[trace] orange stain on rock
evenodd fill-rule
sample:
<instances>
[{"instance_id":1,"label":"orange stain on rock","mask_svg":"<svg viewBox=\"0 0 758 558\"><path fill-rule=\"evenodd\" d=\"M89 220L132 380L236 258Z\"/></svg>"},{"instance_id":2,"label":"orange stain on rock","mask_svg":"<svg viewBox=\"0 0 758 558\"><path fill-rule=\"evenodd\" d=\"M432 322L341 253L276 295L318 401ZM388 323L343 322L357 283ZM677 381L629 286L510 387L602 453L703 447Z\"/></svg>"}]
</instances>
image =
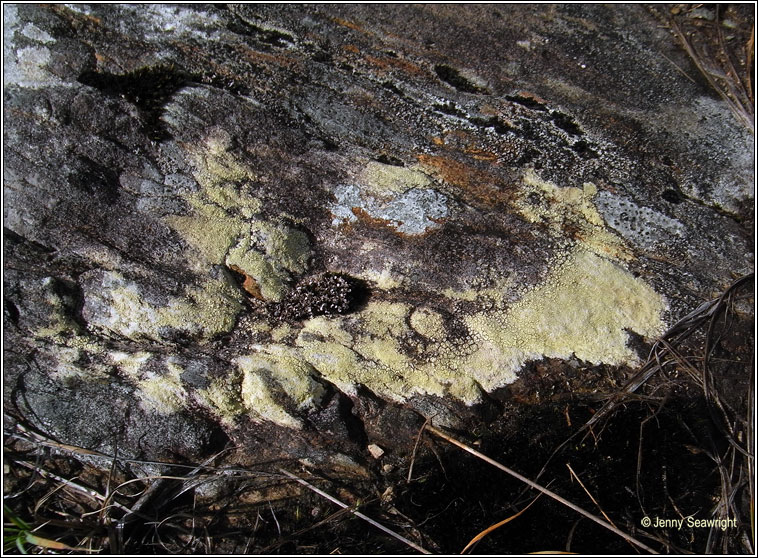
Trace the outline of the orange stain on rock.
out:
<instances>
[{"instance_id":1,"label":"orange stain on rock","mask_svg":"<svg viewBox=\"0 0 758 558\"><path fill-rule=\"evenodd\" d=\"M490 173L450 157L437 155L419 154L417 158L421 164L437 177L452 185L459 187L469 199L484 203L490 206L509 202L513 196L505 189L501 179Z\"/></svg>"}]
</instances>

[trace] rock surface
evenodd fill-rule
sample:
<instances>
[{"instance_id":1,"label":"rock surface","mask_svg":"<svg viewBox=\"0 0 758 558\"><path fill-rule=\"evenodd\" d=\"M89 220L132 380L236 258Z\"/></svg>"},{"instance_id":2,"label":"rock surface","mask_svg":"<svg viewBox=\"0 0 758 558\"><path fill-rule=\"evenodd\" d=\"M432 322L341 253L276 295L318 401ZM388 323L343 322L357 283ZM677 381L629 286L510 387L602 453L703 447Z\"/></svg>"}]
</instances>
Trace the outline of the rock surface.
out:
<instances>
[{"instance_id":1,"label":"rock surface","mask_svg":"<svg viewBox=\"0 0 758 558\"><path fill-rule=\"evenodd\" d=\"M453 427L497 411L506 386L523 380L533 362L553 358L572 376L598 365L617 375L639 362L646 341L753 267L753 140L656 21L640 5L377 6L5 5L4 257L5 409L68 444L155 458L199 459L230 438L257 458L286 456L351 467L371 459L368 447L408 448L424 416Z\"/></svg>"}]
</instances>

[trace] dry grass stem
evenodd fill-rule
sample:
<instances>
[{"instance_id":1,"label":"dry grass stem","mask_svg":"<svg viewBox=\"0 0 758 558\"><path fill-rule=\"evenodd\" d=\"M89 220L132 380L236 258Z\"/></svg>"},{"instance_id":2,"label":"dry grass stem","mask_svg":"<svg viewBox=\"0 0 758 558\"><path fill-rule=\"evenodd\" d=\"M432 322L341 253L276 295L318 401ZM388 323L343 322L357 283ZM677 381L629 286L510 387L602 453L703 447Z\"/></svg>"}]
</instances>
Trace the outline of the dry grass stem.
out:
<instances>
[{"instance_id":1,"label":"dry grass stem","mask_svg":"<svg viewBox=\"0 0 758 558\"><path fill-rule=\"evenodd\" d=\"M357 517L363 520L410 547L424 554L431 554L431 552L393 531L358 511L351 508L351 507L332 496L314 486L303 479L291 473L284 469L280 468L280 472L291 479L301 484L310 490L348 511Z\"/></svg>"},{"instance_id":2,"label":"dry grass stem","mask_svg":"<svg viewBox=\"0 0 758 558\"><path fill-rule=\"evenodd\" d=\"M512 476L536 490L544 494L620 536L640 548L654 554L658 554L655 550L628 534L615 527L602 519L590 513L555 493L494 460L439 430L432 426L426 426L427 430L441 438L466 451Z\"/></svg>"}]
</instances>

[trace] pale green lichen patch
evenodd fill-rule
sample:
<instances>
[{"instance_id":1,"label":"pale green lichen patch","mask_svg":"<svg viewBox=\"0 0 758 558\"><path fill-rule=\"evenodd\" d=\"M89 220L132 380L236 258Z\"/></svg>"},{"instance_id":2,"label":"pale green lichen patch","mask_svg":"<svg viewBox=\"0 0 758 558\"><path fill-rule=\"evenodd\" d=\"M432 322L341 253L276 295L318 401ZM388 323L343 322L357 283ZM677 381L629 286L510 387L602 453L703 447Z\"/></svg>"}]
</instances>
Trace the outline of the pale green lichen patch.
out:
<instances>
[{"instance_id":1,"label":"pale green lichen patch","mask_svg":"<svg viewBox=\"0 0 758 558\"><path fill-rule=\"evenodd\" d=\"M294 412L305 412L316 409L325 393L323 386L316 381L314 369L289 348L277 345L262 347L260 352L234 359L234 364L242 371L241 399L243 404L248 411L282 426L293 428L302 428L302 420L296 416Z\"/></svg>"},{"instance_id":2,"label":"pale green lichen patch","mask_svg":"<svg viewBox=\"0 0 758 558\"><path fill-rule=\"evenodd\" d=\"M431 309L424 307L415 308L409 317L411 328L421 335L428 338L433 341L445 339L446 335L443 316Z\"/></svg>"},{"instance_id":3,"label":"pale green lichen patch","mask_svg":"<svg viewBox=\"0 0 758 558\"><path fill-rule=\"evenodd\" d=\"M456 348L443 344L430 350L412 342L413 332L406 323L412 307L406 304L377 301L368 304L363 311L350 317L337 320L313 319L306 322L296 342L306 360L325 378L347 393L356 393L357 386L363 385L380 395L396 401L404 401L416 394L449 395L470 403L479 399L481 393L473 378L460 374L456 366Z\"/></svg>"},{"instance_id":4,"label":"pale green lichen patch","mask_svg":"<svg viewBox=\"0 0 758 558\"><path fill-rule=\"evenodd\" d=\"M366 191L379 198L390 198L397 194L401 194L412 188L426 188L432 183L432 179L422 171L420 166L408 168L400 166L384 164L376 161L369 161L359 174L358 181Z\"/></svg>"},{"instance_id":5,"label":"pale green lichen patch","mask_svg":"<svg viewBox=\"0 0 758 558\"><path fill-rule=\"evenodd\" d=\"M646 284L619 265L599 256L580 245L562 259L542 284L525 292L519 301L508 306L501 303L488 310L461 317L469 333L455 340L447 334L444 317L440 313L425 307L414 308L407 304L378 301L369 303L362 312L335 320L320 318L307 321L296 342L305 358L322 376L348 393L355 393L356 386L363 385L389 399L403 401L415 394L450 395L468 403L478 401L482 389L490 391L516 380L516 374L527 361L549 357L568 359L573 355L588 362L615 365L636 363L638 357L627 345L629 329L647 337L654 337L663 331L662 313L666 310L665 300ZM414 333L425 337L425 343L414 342Z\"/></svg>"},{"instance_id":6,"label":"pale green lichen patch","mask_svg":"<svg viewBox=\"0 0 758 558\"><path fill-rule=\"evenodd\" d=\"M158 373L150 372L137 382L138 394L143 409L165 415L175 413L183 409L188 399L188 393L182 385L180 377L182 369L175 365L167 367L166 373Z\"/></svg>"},{"instance_id":7,"label":"pale green lichen patch","mask_svg":"<svg viewBox=\"0 0 758 558\"><path fill-rule=\"evenodd\" d=\"M108 353L109 359L122 375L128 379L136 388L136 394L140 405L143 409L165 415L175 413L184 408L188 395L181 382L180 375L184 370L170 359L165 361L165 369L159 371L145 365L152 359L156 358L154 354L144 351L133 353L128 353L120 351L112 351Z\"/></svg>"},{"instance_id":8,"label":"pale green lichen patch","mask_svg":"<svg viewBox=\"0 0 758 558\"><path fill-rule=\"evenodd\" d=\"M242 401L241 392L242 374L238 369L233 369L227 375L213 379L208 387L194 392L194 399L209 409L218 416L222 423L228 426L232 426L236 418L246 413L247 409Z\"/></svg>"}]
</instances>

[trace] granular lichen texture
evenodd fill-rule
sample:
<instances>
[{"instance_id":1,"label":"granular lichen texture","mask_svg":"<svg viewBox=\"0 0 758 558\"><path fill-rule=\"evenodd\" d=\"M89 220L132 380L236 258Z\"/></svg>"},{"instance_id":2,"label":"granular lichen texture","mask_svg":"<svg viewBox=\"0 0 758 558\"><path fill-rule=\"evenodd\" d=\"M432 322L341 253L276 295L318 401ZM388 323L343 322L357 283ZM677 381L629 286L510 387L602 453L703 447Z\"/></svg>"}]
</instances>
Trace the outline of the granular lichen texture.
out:
<instances>
[{"instance_id":1,"label":"granular lichen texture","mask_svg":"<svg viewBox=\"0 0 758 558\"><path fill-rule=\"evenodd\" d=\"M63 442L126 456L200 458L216 441L229 439L253 456L362 463L369 442L393 450L373 436L412 440L421 415L463 429L507 408L510 394L527 392L536 369L544 365L579 382L590 368L613 380L624 378L661 331L753 267L753 137L703 84L684 77L697 71L645 8L637 5L352 5L210 4L197 6L105 4L8 4L4 6L4 393L6 409Z\"/></svg>"}]
</instances>

